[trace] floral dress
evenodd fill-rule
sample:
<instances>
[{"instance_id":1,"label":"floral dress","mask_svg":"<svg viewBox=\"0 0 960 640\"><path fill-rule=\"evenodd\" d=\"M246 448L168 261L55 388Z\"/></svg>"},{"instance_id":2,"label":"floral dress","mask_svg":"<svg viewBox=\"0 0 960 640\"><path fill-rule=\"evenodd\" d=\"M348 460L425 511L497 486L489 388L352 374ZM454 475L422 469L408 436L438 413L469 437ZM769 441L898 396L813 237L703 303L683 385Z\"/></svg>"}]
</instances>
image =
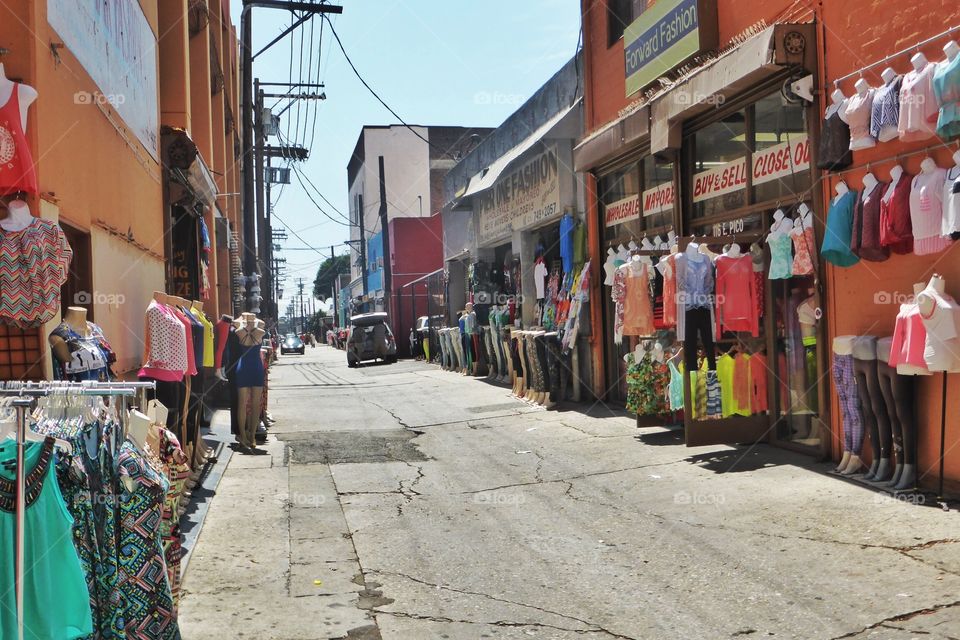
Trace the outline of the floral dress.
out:
<instances>
[{"instance_id":1,"label":"floral dress","mask_svg":"<svg viewBox=\"0 0 960 640\"><path fill-rule=\"evenodd\" d=\"M669 413L668 391L670 382L670 373L667 364L645 357L638 363L633 362L633 354L629 354L627 377L627 398L626 407L628 411L645 416L657 416Z\"/></svg>"},{"instance_id":2,"label":"floral dress","mask_svg":"<svg viewBox=\"0 0 960 640\"><path fill-rule=\"evenodd\" d=\"M626 298L626 284L624 270L617 268L614 274L611 298L615 304L614 325L614 340L616 344L621 344L623 338L624 316L624 305Z\"/></svg>"},{"instance_id":3,"label":"floral dress","mask_svg":"<svg viewBox=\"0 0 960 640\"><path fill-rule=\"evenodd\" d=\"M121 490L120 570L121 586L127 601L126 629L128 638L140 640L180 640L181 636L178 627L161 538L162 511L169 482L131 442L125 441L120 448L117 461Z\"/></svg>"},{"instance_id":4,"label":"floral dress","mask_svg":"<svg viewBox=\"0 0 960 640\"><path fill-rule=\"evenodd\" d=\"M812 251L815 252L815 244L814 231L812 227L807 227L800 231L795 230L791 233L794 249L794 257L792 267L792 275L796 276L805 275L810 275L814 272Z\"/></svg>"}]
</instances>

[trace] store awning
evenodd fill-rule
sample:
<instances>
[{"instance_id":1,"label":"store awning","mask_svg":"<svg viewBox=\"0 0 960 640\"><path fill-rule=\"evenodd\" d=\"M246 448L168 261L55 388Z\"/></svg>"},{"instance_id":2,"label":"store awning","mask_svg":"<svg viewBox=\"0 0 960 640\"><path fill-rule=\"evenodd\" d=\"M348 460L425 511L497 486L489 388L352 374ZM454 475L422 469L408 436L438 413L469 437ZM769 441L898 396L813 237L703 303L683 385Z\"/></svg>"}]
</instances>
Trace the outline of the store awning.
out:
<instances>
[{"instance_id":1,"label":"store awning","mask_svg":"<svg viewBox=\"0 0 960 640\"><path fill-rule=\"evenodd\" d=\"M509 165L515 161L542 139L548 136L552 130L560 125L568 115L576 109L578 114L581 101L579 98L570 106L560 111L535 130L520 143L501 156L488 167L473 176L469 181L465 190L458 198L462 199L483 191L493 186L497 179Z\"/></svg>"},{"instance_id":2,"label":"store awning","mask_svg":"<svg viewBox=\"0 0 960 640\"><path fill-rule=\"evenodd\" d=\"M682 121L722 105L725 100L790 67L802 66L806 59L815 49L815 32L812 24L776 24L765 29L692 71L678 82L652 99L650 105L650 153L680 148Z\"/></svg>"},{"instance_id":3,"label":"store awning","mask_svg":"<svg viewBox=\"0 0 960 640\"><path fill-rule=\"evenodd\" d=\"M575 171L580 172L590 170L615 158L637 146L649 135L649 107L644 105L636 108L629 113L591 133L582 140L574 149L573 154Z\"/></svg>"}]
</instances>

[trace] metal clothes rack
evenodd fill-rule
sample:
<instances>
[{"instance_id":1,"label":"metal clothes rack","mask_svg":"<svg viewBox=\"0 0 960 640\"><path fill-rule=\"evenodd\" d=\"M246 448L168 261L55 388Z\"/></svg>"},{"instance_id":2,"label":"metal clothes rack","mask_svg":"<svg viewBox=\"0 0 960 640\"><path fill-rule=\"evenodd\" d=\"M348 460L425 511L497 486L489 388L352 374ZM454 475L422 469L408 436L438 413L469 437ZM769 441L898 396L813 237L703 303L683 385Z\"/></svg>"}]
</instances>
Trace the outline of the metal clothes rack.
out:
<instances>
[{"instance_id":1,"label":"metal clothes rack","mask_svg":"<svg viewBox=\"0 0 960 640\"><path fill-rule=\"evenodd\" d=\"M24 552L25 530L25 462L24 449L27 425L27 412L37 397L44 397L59 393L67 393L84 396L116 396L124 398L135 395L141 390L155 389L155 382L94 382L90 381L76 382L59 381L45 382L15 382L0 382L0 396L16 396L7 400L4 405L14 407L16 411L16 454L15 557L15 579L17 618L17 640L24 640Z\"/></svg>"},{"instance_id":2,"label":"metal clothes rack","mask_svg":"<svg viewBox=\"0 0 960 640\"><path fill-rule=\"evenodd\" d=\"M885 57L848 74L834 80L833 82L835 86L839 85L843 81L855 76L862 76L863 72L886 63L908 53L917 51L922 47L952 34L953 32L960 31L960 23L940 33Z\"/></svg>"}]
</instances>

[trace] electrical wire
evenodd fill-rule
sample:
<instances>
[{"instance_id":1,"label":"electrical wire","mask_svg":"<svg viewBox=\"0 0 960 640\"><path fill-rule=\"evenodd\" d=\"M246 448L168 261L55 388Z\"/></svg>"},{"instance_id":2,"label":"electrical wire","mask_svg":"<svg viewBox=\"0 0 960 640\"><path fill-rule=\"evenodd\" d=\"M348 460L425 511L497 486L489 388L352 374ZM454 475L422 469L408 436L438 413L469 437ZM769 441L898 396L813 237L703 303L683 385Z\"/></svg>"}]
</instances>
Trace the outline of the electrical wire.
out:
<instances>
[{"instance_id":1,"label":"electrical wire","mask_svg":"<svg viewBox=\"0 0 960 640\"><path fill-rule=\"evenodd\" d=\"M334 37L345 59L353 72L364 86L377 100L384 107L405 127L429 146L448 157L452 157L448 152L433 144L410 125L393 109L387 104L367 82L359 72L347 53L341 40L328 16L324 13L323 17L330 25L330 30Z\"/></svg>"}]
</instances>

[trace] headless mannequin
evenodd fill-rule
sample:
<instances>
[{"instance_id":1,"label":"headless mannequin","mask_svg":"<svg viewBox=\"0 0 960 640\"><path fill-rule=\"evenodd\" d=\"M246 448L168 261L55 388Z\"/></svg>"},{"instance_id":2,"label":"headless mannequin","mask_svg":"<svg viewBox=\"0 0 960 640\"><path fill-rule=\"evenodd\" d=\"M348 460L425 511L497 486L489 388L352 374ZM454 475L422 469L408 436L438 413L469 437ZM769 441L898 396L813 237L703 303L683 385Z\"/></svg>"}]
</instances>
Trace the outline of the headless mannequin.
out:
<instances>
[{"instance_id":1,"label":"headless mannequin","mask_svg":"<svg viewBox=\"0 0 960 640\"><path fill-rule=\"evenodd\" d=\"M865 202L879 183L878 179L870 172L865 174L863 181L863 190L861 194L861 200Z\"/></svg>"},{"instance_id":2,"label":"headless mannequin","mask_svg":"<svg viewBox=\"0 0 960 640\"><path fill-rule=\"evenodd\" d=\"M5 105L12 95L15 85L19 84L18 91L19 110L21 118L21 125L25 133L27 129L27 115L29 107L38 97L37 91L28 85L16 83L6 77L5 71L3 63L0 63L0 105Z\"/></svg>"},{"instance_id":3,"label":"headless mannequin","mask_svg":"<svg viewBox=\"0 0 960 640\"><path fill-rule=\"evenodd\" d=\"M8 232L18 232L24 230L31 224L34 219L27 203L19 199L14 199L6 205L6 217L0 219L0 228Z\"/></svg>"},{"instance_id":4,"label":"headless mannequin","mask_svg":"<svg viewBox=\"0 0 960 640\"><path fill-rule=\"evenodd\" d=\"M843 109L846 97L841 90L838 88L831 93L831 103L827 108L825 112L825 119L829 118L836 113L839 112L842 119L843 115Z\"/></svg>"},{"instance_id":5,"label":"headless mannequin","mask_svg":"<svg viewBox=\"0 0 960 640\"><path fill-rule=\"evenodd\" d=\"M922 52L917 52L910 60L911 64L916 72L920 72L928 65L928 60Z\"/></svg>"},{"instance_id":6,"label":"headless mannequin","mask_svg":"<svg viewBox=\"0 0 960 640\"><path fill-rule=\"evenodd\" d=\"M85 308L81 307L69 307L63 317L63 322L79 335L85 337L89 337L91 332L87 322L87 312ZM53 354L61 364L65 364L71 362L72 356L68 346L64 340L59 336L52 334L48 337L48 341L51 346Z\"/></svg>"},{"instance_id":7,"label":"headless mannequin","mask_svg":"<svg viewBox=\"0 0 960 640\"><path fill-rule=\"evenodd\" d=\"M852 475L858 471L862 465L859 455L859 447L862 445L862 420L855 381L851 367L851 379L843 384L835 384L836 390L839 397L843 418L845 449L840 463L834 471L844 475ZM834 367L836 374L838 357L852 357L857 336L836 336L833 341ZM860 434L855 433L857 428L861 430Z\"/></svg>"},{"instance_id":8,"label":"headless mannequin","mask_svg":"<svg viewBox=\"0 0 960 640\"><path fill-rule=\"evenodd\" d=\"M133 410L128 413L127 428L127 435L137 446L142 451L151 448L156 452L155 443L148 447L152 423L148 416L136 410Z\"/></svg>"},{"instance_id":9,"label":"headless mannequin","mask_svg":"<svg viewBox=\"0 0 960 640\"><path fill-rule=\"evenodd\" d=\"M951 62L955 59L960 51L960 45L955 41L949 41L943 48L947 60Z\"/></svg>"},{"instance_id":10,"label":"headless mannequin","mask_svg":"<svg viewBox=\"0 0 960 640\"><path fill-rule=\"evenodd\" d=\"M896 71L890 67L886 67L881 73L881 77L883 80L885 85L889 85L898 75Z\"/></svg>"},{"instance_id":11,"label":"headless mannequin","mask_svg":"<svg viewBox=\"0 0 960 640\"><path fill-rule=\"evenodd\" d=\"M241 445L251 449L256 449L255 433L259 425L262 406L263 388L262 384L258 386L238 386L238 432L237 437ZM261 345L265 332L259 325L256 316L252 313L243 313L235 323L235 331L240 344L244 351ZM260 357L258 352L255 357Z\"/></svg>"},{"instance_id":12,"label":"headless mannequin","mask_svg":"<svg viewBox=\"0 0 960 640\"><path fill-rule=\"evenodd\" d=\"M872 462L865 479L869 481L878 480L878 473L882 463L887 474L890 464L890 425L885 403L879 382L877 370L877 338L873 336L857 336L854 341L853 348L855 376L865 429L869 430L869 438L872 455Z\"/></svg>"},{"instance_id":13,"label":"headless mannequin","mask_svg":"<svg viewBox=\"0 0 960 640\"><path fill-rule=\"evenodd\" d=\"M607 257L603 266L605 274L604 286L613 286L613 278L616 266L614 261L617 259L617 254L613 247L607 249Z\"/></svg>"},{"instance_id":14,"label":"headless mannequin","mask_svg":"<svg viewBox=\"0 0 960 640\"><path fill-rule=\"evenodd\" d=\"M896 488L903 476L904 469L908 469L907 484L912 484L915 480L916 458L913 413L913 392L911 377L898 375L896 369L888 365L892 337L880 338L877 343L878 375L881 390L887 410L890 425L889 442L885 443L884 438L887 434L881 433L881 448L886 444L888 452L892 450L895 456L895 465L892 469L883 467L884 458L874 476L874 482L883 482L887 487Z\"/></svg>"},{"instance_id":15,"label":"headless mannequin","mask_svg":"<svg viewBox=\"0 0 960 640\"><path fill-rule=\"evenodd\" d=\"M921 163L920 167L922 173L926 174L930 174L938 169L936 162L932 157L926 157Z\"/></svg>"},{"instance_id":16,"label":"headless mannequin","mask_svg":"<svg viewBox=\"0 0 960 640\"><path fill-rule=\"evenodd\" d=\"M898 164L893 167L890 172L890 183L882 198L884 202L889 203L893 195L895 189L903 175L904 171L902 167Z\"/></svg>"}]
</instances>

